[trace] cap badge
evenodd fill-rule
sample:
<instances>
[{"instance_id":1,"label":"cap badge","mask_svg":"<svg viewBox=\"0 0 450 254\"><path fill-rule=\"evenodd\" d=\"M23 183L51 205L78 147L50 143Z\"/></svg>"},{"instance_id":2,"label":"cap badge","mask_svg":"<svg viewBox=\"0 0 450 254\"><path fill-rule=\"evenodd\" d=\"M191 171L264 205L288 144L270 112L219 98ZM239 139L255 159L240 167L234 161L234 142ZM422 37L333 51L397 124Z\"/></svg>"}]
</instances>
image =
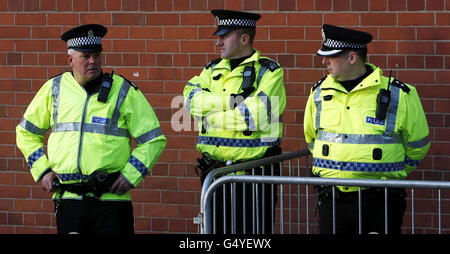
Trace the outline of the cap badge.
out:
<instances>
[{"instance_id":1,"label":"cap badge","mask_svg":"<svg viewBox=\"0 0 450 254\"><path fill-rule=\"evenodd\" d=\"M89 30L88 33L88 37L94 37L94 33L93 30Z\"/></svg>"}]
</instances>

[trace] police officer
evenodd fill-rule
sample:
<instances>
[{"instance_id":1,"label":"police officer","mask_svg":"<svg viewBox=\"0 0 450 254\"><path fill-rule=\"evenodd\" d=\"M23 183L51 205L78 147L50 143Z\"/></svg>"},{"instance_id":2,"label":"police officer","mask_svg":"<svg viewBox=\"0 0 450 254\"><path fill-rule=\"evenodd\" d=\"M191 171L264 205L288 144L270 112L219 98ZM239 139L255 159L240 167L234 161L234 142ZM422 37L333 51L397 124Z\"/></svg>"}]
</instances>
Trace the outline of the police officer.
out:
<instances>
[{"instance_id":1,"label":"police officer","mask_svg":"<svg viewBox=\"0 0 450 254\"><path fill-rule=\"evenodd\" d=\"M54 195L58 234L73 232L82 233L134 234L134 221L130 190L138 185L155 164L166 144L166 140L160 128L159 122L152 108L142 93L133 83L118 75L102 73L101 65L102 39L108 31L103 25L91 24L76 27L64 33L60 38L68 43L68 62L72 69L48 80L40 89L28 107L20 123L16 129L17 145L23 154L29 166L33 178L36 182L41 181L45 191L56 192ZM43 142L45 134L50 129L50 133L45 151ZM136 140L137 148L131 151L130 136Z\"/></svg>"},{"instance_id":2,"label":"police officer","mask_svg":"<svg viewBox=\"0 0 450 254\"><path fill-rule=\"evenodd\" d=\"M428 124L419 97L415 88L383 73L378 67L366 62L367 45L373 38L368 33L325 24L322 29L323 43L317 54L323 57L323 64L329 73L313 86L306 106L304 118L304 131L306 142L313 155L313 174L327 178L382 179L403 179L414 170L430 148ZM358 187L337 186L336 195L336 233L358 233ZM384 189L372 188L362 188L362 233L378 232L385 233ZM406 206L404 189L388 188L388 233L399 234L403 216ZM320 188L319 216L321 233L333 233L333 218L331 192L329 188Z\"/></svg>"},{"instance_id":3,"label":"police officer","mask_svg":"<svg viewBox=\"0 0 450 254\"><path fill-rule=\"evenodd\" d=\"M214 165L234 164L274 155L281 154L282 123L281 116L284 110L286 102L285 89L283 83L283 71L277 62L262 56L258 50L252 47L256 29L256 21L260 18L260 14L227 10L211 10L219 25L213 35L218 37L215 45L220 49L221 58L210 61L199 75L189 80L183 92L185 99L185 106L194 118L199 119L199 134L197 148L199 152L213 161ZM265 232L271 232L271 216L270 199L266 199L267 208ZM249 224L244 232L242 221L242 216L238 216L237 232L252 233L253 224ZM230 228L222 228L222 214L217 214L217 233L226 232L231 233ZM247 214L251 214L251 196L247 201ZM237 192L238 199L243 197L239 193L243 186L239 185ZM221 204L221 195L219 190L217 204ZM252 222L252 217L246 217L247 224ZM237 200L238 206L242 206L242 201ZM223 208L218 206L216 211L220 212ZM247 187L248 194L252 187ZM266 192L270 197L269 188ZM261 169L256 172L262 174Z\"/></svg>"}]
</instances>

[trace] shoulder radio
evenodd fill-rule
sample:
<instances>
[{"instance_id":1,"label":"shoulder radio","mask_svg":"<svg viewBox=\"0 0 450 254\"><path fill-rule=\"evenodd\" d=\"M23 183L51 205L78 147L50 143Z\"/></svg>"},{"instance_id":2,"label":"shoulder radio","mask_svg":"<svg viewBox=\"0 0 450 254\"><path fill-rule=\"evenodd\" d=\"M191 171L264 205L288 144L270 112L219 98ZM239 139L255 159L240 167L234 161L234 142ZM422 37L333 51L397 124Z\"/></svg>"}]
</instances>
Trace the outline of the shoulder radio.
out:
<instances>
[{"instance_id":1,"label":"shoulder radio","mask_svg":"<svg viewBox=\"0 0 450 254\"><path fill-rule=\"evenodd\" d=\"M385 120L386 118L387 113L390 101L390 87L392 71L391 70L388 82L387 90L385 89L380 89L379 93L377 96L376 118L380 120Z\"/></svg>"}]
</instances>

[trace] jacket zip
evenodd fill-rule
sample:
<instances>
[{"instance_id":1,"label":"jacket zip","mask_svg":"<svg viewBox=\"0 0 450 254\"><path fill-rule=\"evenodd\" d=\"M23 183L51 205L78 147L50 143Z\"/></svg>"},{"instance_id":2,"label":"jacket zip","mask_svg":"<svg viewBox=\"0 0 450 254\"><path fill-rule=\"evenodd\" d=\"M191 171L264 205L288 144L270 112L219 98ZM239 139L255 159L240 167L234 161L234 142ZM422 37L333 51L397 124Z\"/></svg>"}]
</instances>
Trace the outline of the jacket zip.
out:
<instances>
[{"instance_id":1,"label":"jacket zip","mask_svg":"<svg viewBox=\"0 0 450 254\"><path fill-rule=\"evenodd\" d=\"M81 179L83 182L83 176L81 168L81 164L82 148L83 143L84 125L86 116L87 108L91 95L88 94L84 106L83 113L81 121L80 134L79 145L78 152L77 167L80 174Z\"/></svg>"}]
</instances>

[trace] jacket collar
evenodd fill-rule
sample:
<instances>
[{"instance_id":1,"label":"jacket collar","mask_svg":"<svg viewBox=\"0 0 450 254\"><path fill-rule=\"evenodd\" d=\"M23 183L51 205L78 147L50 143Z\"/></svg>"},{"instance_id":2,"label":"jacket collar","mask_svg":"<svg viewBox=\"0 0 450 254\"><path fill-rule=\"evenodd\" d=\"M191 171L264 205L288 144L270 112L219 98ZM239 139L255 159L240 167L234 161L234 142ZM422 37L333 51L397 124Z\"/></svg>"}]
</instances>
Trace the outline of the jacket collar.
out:
<instances>
[{"instance_id":1,"label":"jacket collar","mask_svg":"<svg viewBox=\"0 0 450 254\"><path fill-rule=\"evenodd\" d=\"M259 61L260 57L260 51L256 50L258 49L253 49L254 53L249 57L246 59L241 63L238 65L244 65L248 63L255 62ZM224 68L230 70L230 60L228 59L223 59L213 68L216 69L220 69Z\"/></svg>"},{"instance_id":2,"label":"jacket collar","mask_svg":"<svg viewBox=\"0 0 450 254\"><path fill-rule=\"evenodd\" d=\"M351 92L357 91L368 87L377 86L381 84L382 70L374 65L370 63L366 63L371 69L372 67L373 72L359 83ZM344 87L336 80L329 74L321 86L321 89L332 89L341 91L345 93L348 93Z\"/></svg>"}]
</instances>

